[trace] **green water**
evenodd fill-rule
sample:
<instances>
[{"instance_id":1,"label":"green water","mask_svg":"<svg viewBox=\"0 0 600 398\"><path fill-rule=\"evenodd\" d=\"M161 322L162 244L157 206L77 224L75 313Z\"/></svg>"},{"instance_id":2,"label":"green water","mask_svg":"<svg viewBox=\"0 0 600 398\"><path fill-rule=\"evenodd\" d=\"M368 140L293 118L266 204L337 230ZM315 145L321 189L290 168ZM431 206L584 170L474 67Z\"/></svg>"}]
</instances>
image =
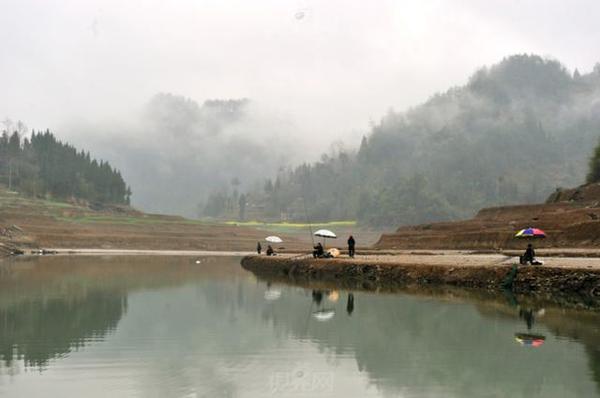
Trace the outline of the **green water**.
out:
<instances>
[{"instance_id":1,"label":"green water","mask_svg":"<svg viewBox=\"0 0 600 398\"><path fill-rule=\"evenodd\" d=\"M518 303L509 298L489 300L473 299L463 295L385 294L283 285L260 280L240 267L238 258L204 258L198 265L195 258L133 257L42 257L0 263L0 397L444 397L600 397L600 314ZM538 336L539 346L526 345L534 340L526 337L521 344L514 336L519 333Z\"/></svg>"}]
</instances>

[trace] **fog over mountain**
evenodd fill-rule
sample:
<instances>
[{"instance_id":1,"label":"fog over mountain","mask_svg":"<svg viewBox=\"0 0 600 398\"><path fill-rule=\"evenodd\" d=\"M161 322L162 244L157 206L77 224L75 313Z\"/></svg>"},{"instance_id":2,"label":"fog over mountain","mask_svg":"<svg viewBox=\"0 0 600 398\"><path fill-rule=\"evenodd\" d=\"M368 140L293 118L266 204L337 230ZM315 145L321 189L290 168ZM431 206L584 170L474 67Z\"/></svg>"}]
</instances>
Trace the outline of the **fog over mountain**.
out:
<instances>
[{"instance_id":1,"label":"fog over mountain","mask_svg":"<svg viewBox=\"0 0 600 398\"><path fill-rule=\"evenodd\" d=\"M197 217L209 193L219 189L228 192L251 189L252 185L276 174L281 166L297 164L308 151L299 139L300 133L293 121L283 115L264 109L249 99L207 100L201 104L192 99L172 94L162 93L156 95L147 102L140 111L128 116L126 120L98 125L82 123L71 126L72 131L88 131L87 139L83 140L75 133L70 139L81 146L92 147L101 157L109 159L121 169L133 192L132 201L134 205L149 211Z\"/></svg>"},{"instance_id":2,"label":"fog over mountain","mask_svg":"<svg viewBox=\"0 0 600 398\"><path fill-rule=\"evenodd\" d=\"M310 163L279 173L274 181L267 180L262 188L245 193L254 217L276 219L283 214L285 218L300 220L305 218L303 200L308 201L310 217L317 220L356 219L372 225L401 225L470 217L481 208L494 205L541 202L557 187L569 187L584 183L588 170L588 162L600 138L600 63L590 73L570 72L560 62L535 55L513 55L494 65L482 68L472 75L466 85L452 88L405 112L390 112L374 125L357 150L345 151L333 156L324 155L318 163ZM235 207L221 204L237 202L216 191L206 215L232 217L239 213Z\"/></svg>"},{"instance_id":3,"label":"fog over mountain","mask_svg":"<svg viewBox=\"0 0 600 398\"><path fill-rule=\"evenodd\" d=\"M64 0L5 0L0 18L0 39L5 55L0 60L0 120L22 121L37 131L49 131L117 168L132 188L132 203L146 210L195 215L197 206L212 192L248 191L253 181L276 176L280 168L315 161L334 144L342 140L346 152L359 147L362 135L370 135L384 115L410 115L415 120L426 115L431 128L442 125L470 101L466 96L460 100L409 111L437 93L468 84L469 75L484 65L492 65L512 54L538 54L545 59L558 59L570 75L577 68L582 76L592 73L598 59L600 3L593 0L466 1L454 2L431 0L408 2L385 0L367 4L358 0L292 1L197 0L166 3L160 0L91 0L83 2ZM469 102L468 107L494 117L494 107ZM216 108L244 99L229 116ZM571 124L566 118L556 118L560 124ZM350 191L348 201L357 202ZM540 121L546 132L549 123ZM238 177L240 185L230 183Z\"/></svg>"}]
</instances>

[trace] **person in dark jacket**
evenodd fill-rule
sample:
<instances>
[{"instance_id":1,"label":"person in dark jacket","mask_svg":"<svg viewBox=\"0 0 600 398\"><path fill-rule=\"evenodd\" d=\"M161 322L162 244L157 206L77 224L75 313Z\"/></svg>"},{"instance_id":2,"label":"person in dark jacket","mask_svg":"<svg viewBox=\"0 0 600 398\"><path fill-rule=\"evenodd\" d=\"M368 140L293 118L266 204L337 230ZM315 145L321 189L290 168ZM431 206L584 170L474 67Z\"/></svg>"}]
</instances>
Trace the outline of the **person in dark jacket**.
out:
<instances>
[{"instance_id":1,"label":"person in dark jacket","mask_svg":"<svg viewBox=\"0 0 600 398\"><path fill-rule=\"evenodd\" d=\"M324 249L321 243L319 241L318 243L315 247L314 245L313 257L315 258L319 258L323 257L324 253Z\"/></svg>"},{"instance_id":2,"label":"person in dark jacket","mask_svg":"<svg viewBox=\"0 0 600 398\"><path fill-rule=\"evenodd\" d=\"M260 255L262 251L262 247L260 243L261 242L257 242L257 246L256 249L258 254Z\"/></svg>"},{"instance_id":3,"label":"person in dark jacket","mask_svg":"<svg viewBox=\"0 0 600 398\"><path fill-rule=\"evenodd\" d=\"M274 249L273 249L271 245L268 245L266 252L267 256L271 256L275 255Z\"/></svg>"},{"instance_id":4,"label":"person in dark jacket","mask_svg":"<svg viewBox=\"0 0 600 398\"><path fill-rule=\"evenodd\" d=\"M522 257L522 264L526 264L529 263L533 266L535 259L535 251L533 248L532 244L528 244L527 248L523 256Z\"/></svg>"},{"instance_id":5,"label":"person in dark jacket","mask_svg":"<svg viewBox=\"0 0 600 398\"><path fill-rule=\"evenodd\" d=\"M351 234L347 241L348 247L348 251L349 257L354 258L355 252L355 240Z\"/></svg>"}]
</instances>

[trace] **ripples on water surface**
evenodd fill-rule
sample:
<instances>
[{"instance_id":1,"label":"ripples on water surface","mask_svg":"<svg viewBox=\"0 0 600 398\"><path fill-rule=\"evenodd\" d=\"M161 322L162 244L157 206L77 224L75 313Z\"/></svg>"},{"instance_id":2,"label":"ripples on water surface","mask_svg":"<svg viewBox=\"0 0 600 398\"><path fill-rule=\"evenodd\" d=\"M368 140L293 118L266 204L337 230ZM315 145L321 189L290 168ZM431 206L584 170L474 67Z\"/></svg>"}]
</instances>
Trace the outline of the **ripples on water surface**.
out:
<instances>
[{"instance_id":1,"label":"ripples on water surface","mask_svg":"<svg viewBox=\"0 0 600 398\"><path fill-rule=\"evenodd\" d=\"M0 263L0 397L322 397L600 397L600 315L593 313L518 303L514 299L476 300L447 295L378 294L311 287L307 288L263 282L240 267L238 258L203 258L199 265L194 258L144 257L43 257Z\"/></svg>"}]
</instances>

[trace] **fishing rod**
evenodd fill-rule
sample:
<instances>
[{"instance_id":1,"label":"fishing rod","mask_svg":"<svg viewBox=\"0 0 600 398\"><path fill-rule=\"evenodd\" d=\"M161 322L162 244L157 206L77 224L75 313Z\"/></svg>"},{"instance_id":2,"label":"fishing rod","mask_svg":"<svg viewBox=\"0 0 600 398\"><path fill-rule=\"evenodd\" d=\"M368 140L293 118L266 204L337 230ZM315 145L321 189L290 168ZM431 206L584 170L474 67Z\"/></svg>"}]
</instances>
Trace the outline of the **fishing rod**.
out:
<instances>
[{"instance_id":1,"label":"fishing rod","mask_svg":"<svg viewBox=\"0 0 600 398\"><path fill-rule=\"evenodd\" d=\"M312 244L313 248L315 246L311 222L309 217L307 208L305 190L306 192L304 181L303 181L302 185L303 187L302 192L303 204L305 213L305 217L309 228L311 239Z\"/></svg>"}]
</instances>

